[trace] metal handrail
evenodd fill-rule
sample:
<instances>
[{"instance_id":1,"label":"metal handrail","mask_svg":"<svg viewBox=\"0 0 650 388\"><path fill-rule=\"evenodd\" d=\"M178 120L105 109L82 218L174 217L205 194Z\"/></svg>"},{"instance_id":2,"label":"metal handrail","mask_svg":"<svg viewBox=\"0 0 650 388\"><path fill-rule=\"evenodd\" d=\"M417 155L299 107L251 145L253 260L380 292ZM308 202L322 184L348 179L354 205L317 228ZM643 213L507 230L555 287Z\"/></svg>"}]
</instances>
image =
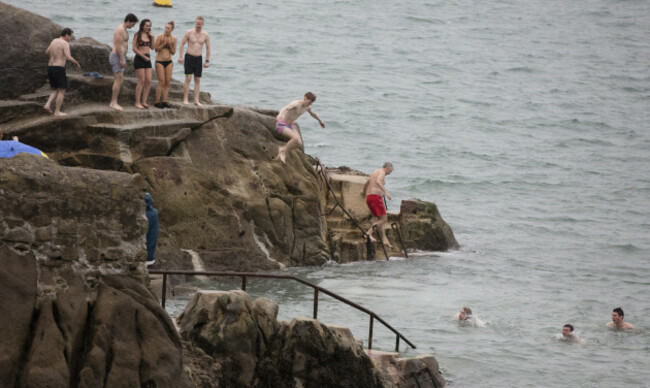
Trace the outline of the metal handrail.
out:
<instances>
[{"instance_id":1,"label":"metal handrail","mask_svg":"<svg viewBox=\"0 0 650 388\"><path fill-rule=\"evenodd\" d=\"M364 236L364 238L368 236L364 229L360 225L358 221L342 206L335 193L329 182L327 174L323 165L322 165L318 159L316 162L317 170L323 178L327 188L332 195L336 203L336 205L327 213L329 214L338 206L353 223L360 229Z\"/></svg>"},{"instance_id":2,"label":"metal handrail","mask_svg":"<svg viewBox=\"0 0 650 388\"><path fill-rule=\"evenodd\" d=\"M314 289L313 319L317 319L318 313L318 301L319 293L323 293L332 297L369 315L370 321L368 345L368 349L372 349L373 331L373 322L375 319L381 323L395 334L397 338L395 351L399 353L399 338L403 339L412 349L416 349L416 346L410 342L407 338L372 311L365 308L349 300L326 289L296 277L287 275L278 275L257 273L245 272L196 271L151 269L147 272L151 274L159 274L163 275L162 294L161 304L164 310L166 302L166 291L167 275L174 275L211 276L234 277L242 277L242 290L246 292L247 278L260 278L283 279L296 281Z\"/></svg>"}]
</instances>

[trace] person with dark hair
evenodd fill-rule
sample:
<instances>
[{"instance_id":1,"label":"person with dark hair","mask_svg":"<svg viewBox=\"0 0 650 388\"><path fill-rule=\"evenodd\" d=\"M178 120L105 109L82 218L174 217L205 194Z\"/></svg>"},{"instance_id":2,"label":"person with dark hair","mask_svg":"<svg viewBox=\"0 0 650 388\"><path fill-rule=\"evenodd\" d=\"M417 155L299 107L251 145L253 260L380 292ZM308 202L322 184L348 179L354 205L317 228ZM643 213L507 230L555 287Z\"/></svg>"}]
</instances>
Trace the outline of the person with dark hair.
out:
<instances>
[{"instance_id":1,"label":"person with dark hair","mask_svg":"<svg viewBox=\"0 0 650 388\"><path fill-rule=\"evenodd\" d=\"M209 34L202 29L205 20L202 16L198 16L195 20L195 28L187 30L181 41L178 63L184 64L185 76L183 105L189 105L189 88L193 75L194 81L194 104L198 106L202 106L199 100L200 96L200 83L202 72L202 68L208 68L210 63L210 58L211 52ZM206 60L203 62L202 54L204 44L206 47ZM183 56L184 43L188 43L187 53Z\"/></svg>"},{"instance_id":2,"label":"person with dark hair","mask_svg":"<svg viewBox=\"0 0 650 388\"><path fill-rule=\"evenodd\" d=\"M574 328L573 325L569 324L565 324L562 329L562 335L561 339L565 341L567 341L580 344L584 344L584 340L580 339L574 332Z\"/></svg>"},{"instance_id":3,"label":"person with dark hair","mask_svg":"<svg viewBox=\"0 0 650 388\"><path fill-rule=\"evenodd\" d=\"M155 45L156 57L156 70L158 81L158 86L155 93L155 108L169 108L167 101L173 69L173 63L172 56L176 53L177 43L177 38L171 35L174 28L174 20L165 24L164 32L156 37Z\"/></svg>"},{"instance_id":4,"label":"person with dark hair","mask_svg":"<svg viewBox=\"0 0 650 388\"><path fill-rule=\"evenodd\" d=\"M382 243L386 246L393 248L385 234L384 225L387 221L387 214L383 198L384 194L390 201L392 198L385 188L385 176L391 174L394 169L392 163L386 162L383 167L374 171L366 182L363 188L362 194L366 199L366 203L372 215L376 219L371 225L366 234L372 242L376 241L372 235L374 227L378 228Z\"/></svg>"},{"instance_id":5,"label":"person with dark hair","mask_svg":"<svg viewBox=\"0 0 650 388\"><path fill-rule=\"evenodd\" d=\"M624 313L621 307L613 308L612 317L612 322L607 323L608 327L625 330L634 329L633 325L629 323L624 321Z\"/></svg>"},{"instance_id":6,"label":"person with dark hair","mask_svg":"<svg viewBox=\"0 0 650 388\"><path fill-rule=\"evenodd\" d=\"M294 128L294 123L303 113L307 112L318 121L321 127L325 128L323 121L311 110L311 106L316 99L316 95L311 92L307 92L304 96L302 100L297 100L293 101L280 110L276 118L276 131L283 136L290 139L285 146L279 148L276 158L285 163L287 153L296 148L302 146L302 141L299 133Z\"/></svg>"},{"instance_id":7,"label":"person with dark hair","mask_svg":"<svg viewBox=\"0 0 650 388\"><path fill-rule=\"evenodd\" d=\"M48 77L52 91L47 101L43 107L48 113L54 113L55 116L64 116L67 114L60 111L62 104L68 84L65 66L66 66L66 60L73 62L79 70L81 68L80 64L71 56L69 43L73 38L73 31L69 28L64 28L61 32L60 37L52 40L45 53L49 56L48 68L47 71ZM56 101L55 110L56 111L52 112L51 105L53 101Z\"/></svg>"},{"instance_id":8,"label":"person with dark hair","mask_svg":"<svg viewBox=\"0 0 650 388\"><path fill-rule=\"evenodd\" d=\"M151 32L151 21L148 19L143 19L140 23L139 29L134 36L132 44L132 50L135 54L134 61L134 67L136 76L138 80L135 90L135 107L139 109L149 108L147 101L150 90L153 70L150 55L150 50L154 42L154 38Z\"/></svg>"},{"instance_id":9,"label":"person with dark hair","mask_svg":"<svg viewBox=\"0 0 650 388\"><path fill-rule=\"evenodd\" d=\"M128 48L128 42L129 38L127 30L131 28L137 23L138 19L134 14L130 13L126 15L123 23L117 26L114 31L113 38L113 47L109 57L109 62L112 68L114 75L114 82L112 88L111 100L109 106L110 108L122 111L123 109L118 103L119 94L124 77L124 73L126 66L126 55Z\"/></svg>"},{"instance_id":10,"label":"person with dark hair","mask_svg":"<svg viewBox=\"0 0 650 388\"><path fill-rule=\"evenodd\" d=\"M146 240L147 256L146 265L149 266L153 265L155 262L155 254L157 242L159 228L158 211L153 206L153 199L151 193L145 193L146 215L148 222L148 228L146 236Z\"/></svg>"}]
</instances>

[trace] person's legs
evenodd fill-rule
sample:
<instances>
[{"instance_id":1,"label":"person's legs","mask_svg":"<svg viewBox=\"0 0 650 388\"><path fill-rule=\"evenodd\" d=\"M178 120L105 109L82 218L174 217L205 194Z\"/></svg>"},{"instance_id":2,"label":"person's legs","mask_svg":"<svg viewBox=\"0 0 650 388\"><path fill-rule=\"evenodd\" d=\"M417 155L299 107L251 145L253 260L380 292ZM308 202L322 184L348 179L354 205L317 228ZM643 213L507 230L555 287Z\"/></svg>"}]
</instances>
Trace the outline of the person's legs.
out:
<instances>
[{"instance_id":1,"label":"person's legs","mask_svg":"<svg viewBox=\"0 0 650 388\"><path fill-rule=\"evenodd\" d=\"M145 69L140 68L135 70L135 73L138 80L135 90L135 107L139 109L144 109L144 107L141 103L141 99L145 80Z\"/></svg>"},{"instance_id":2,"label":"person's legs","mask_svg":"<svg viewBox=\"0 0 650 388\"><path fill-rule=\"evenodd\" d=\"M392 246L388 240L386 235L385 232L384 225L387 221L387 214L385 214L379 218L377 225L381 238L381 240L385 246L387 246L392 249Z\"/></svg>"},{"instance_id":3,"label":"person's legs","mask_svg":"<svg viewBox=\"0 0 650 388\"><path fill-rule=\"evenodd\" d=\"M203 106L202 105L199 101L200 93L200 82L201 78L197 76L194 76L194 101L195 105L199 106Z\"/></svg>"},{"instance_id":4,"label":"person's legs","mask_svg":"<svg viewBox=\"0 0 650 388\"><path fill-rule=\"evenodd\" d=\"M173 63L170 63L165 69L164 85L162 101L167 102L168 95L170 88L170 84L172 76L173 70Z\"/></svg>"},{"instance_id":5,"label":"person's legs","mask_svg":"<svg viewBox=\"0 0 650 388\"><path fill-rule=\"evenodd\" d=\"M367 234L371 242L376 242L376 240L373 236L373 231L374 227L379 221L379 219L375 219L372 223L370 227L366 232L366 236Z\"/></svg>"},{"instance_id":6,"label":"person's legs","mask_svg":"<svg viewBox=\"0 0 650 388\"><path fill-rule=\"evenodd\" d=\"M158 81L158 85L155 92L155 101L156 107L161 101L161 96L162 98L165 86L166 68L161 64L156 62L156 73Z\"/></svg>"},{"instance_id":7,"label":"person's legs","mask_svg":"<svg viewBox=\"0 0 650 388\"><path fill-rule=\"evenodd\" d=\"M281 134L290 139L285 146L279 148L277 157L284 163L286 163L286 155L292 150L301 146L302 145L302 141L299 134L296 130L286 127L285 126Z\"/></svg>"},{"instance_id":8,"label":"person's legs","mask_svg":"<svg viewBox=\"0 0 650 388\"><path fill-rule=\"evenodd\" d=\"M192 75L190 74L186 74L185 78L184 89L183 88L184 92L183 104L185 105L189 105L189 101L188 100L190 83L192 78Z\"/></svg>"},{"instance_id":9,"label":"person's legs","mask_svg":"<svg viewBox=\"0 0 650 388\"><path fill-rule=\"evenodd\" d=\"M113 82L111 101L108 107L118 110L124 110L118 103L118 98L124 77L124 72L118 72L114 74L114 84Z\"/></svg>"},{"instance_id":10,"label":"person's legs","mask_svg":"<svg viewBox=\"0 0 650 388\"><path fill-rule=\"evenodd\" d=\"M47 101L43 107L47 112L52 113L51 106L52 102L53 102L58 94L58 89L53 89Z\"/></svg>"},{"instance_id":11,"label":"person's legs","mask_svg":"<svg viewBox=\"0 0 650 388\"><path fill-rule=\"evenodd\" d=\"M56 106L54 114L56 116L63 116L67 115L67 114L60 111L65 94L66 90L64 89L58 89L58 93L56 99Z\"/></svg>"},{"instance_id":12,"label":"person's legs","mask_svg":"<svg viewBox=\"0 0 650 388\"><path fill-rule=\"evenodd\" d=\"M144 82L143 86L141 103L145 108L149 108L149 105L147 103L148 97L150 92L152 76L152 68L150 67L144 69Z\"/></svg>"}]
</instances>

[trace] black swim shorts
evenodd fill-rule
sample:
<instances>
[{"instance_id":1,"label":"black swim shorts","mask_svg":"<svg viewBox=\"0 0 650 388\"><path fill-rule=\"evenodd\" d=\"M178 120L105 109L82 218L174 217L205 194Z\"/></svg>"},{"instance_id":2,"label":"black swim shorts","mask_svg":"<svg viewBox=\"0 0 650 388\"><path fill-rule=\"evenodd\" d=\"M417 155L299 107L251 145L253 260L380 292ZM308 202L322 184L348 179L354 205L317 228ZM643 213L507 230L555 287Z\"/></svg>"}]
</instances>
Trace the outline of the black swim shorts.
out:
<instances>
[{"instance_id":1,"label":"black swim shorts","mask_svg":"<svg viewBox=\"0 0 650 388\"><path fill-rule=\"evenodd\" d=\"M65 67L57 66L48 66L47 72L49 81L52 89L67 89L68 85Z\"/></svg>"},{"instance_id":2,"label":"black swim shorts","mask_svg":"<svg viewBox=\"0 0 650 388\"><path fill-rule=\"evenodd\" d=\"M202 56L193 56L186 53L184 57L184 63L185 75L193 75L197 77L201 77L203 65Z\"/></svg>"},{"instance_id":3,"label":"black swim shorts","mask_svg":"<svg viewBox=\"0 0 650 388\"><path fill-rule=\"evenodd\" d=\"M141 69L152 68L152 64L150 60L145 61L143 58L138 55L136 55L134 59L134 68L137 69ZM150 56L146 54L145 54L148 58Z\"/></svg>"}]
</instances>

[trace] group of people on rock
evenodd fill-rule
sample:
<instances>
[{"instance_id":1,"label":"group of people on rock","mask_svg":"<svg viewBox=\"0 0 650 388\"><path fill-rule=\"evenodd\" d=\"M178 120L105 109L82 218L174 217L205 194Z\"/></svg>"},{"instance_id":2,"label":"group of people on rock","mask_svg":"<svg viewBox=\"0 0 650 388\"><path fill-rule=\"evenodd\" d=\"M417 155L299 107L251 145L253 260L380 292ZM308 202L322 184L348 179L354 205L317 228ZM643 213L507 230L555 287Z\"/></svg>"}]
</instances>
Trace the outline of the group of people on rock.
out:
<instances>
[{"instance_id":1,"label":"group of people on rock","mask_svg":"<svg viewBox=\"0 0 650 388\"><path fill-rule=\"evenodd\" d=\"M155 67L158 80L158 85L155 95L155 107L161 109L170 107L167 101L173 69L173 58L177 50L177 38L172 35L175 26L174 21L170 21L164 25L164 31L154 38L152 32L152 23L150 19L142 19L132 41L132 50L135 55L133 63L136 76L138 80L135 92L135 108L144 109L150 108L147 102L150 90L153 70L151 55L152 50L156 52ZM195 28L186 31L181 41L179 49L178 63L184 65L185 78L183 104L188 105L190 83L194 78L194 103L198 106L202 105L199 100L200 92L200 82L203 68L208 68L210 61L210 39L208 33L203 30L204 18L200 16L195 19ZM126 67L126 57L129 37L128 30L134 27L139 20L134 14L128 13L123 22L115 28L113 36L113 47L108 59L114 75L111 100L108 106L119 111L123 110L118 101ZM202 58L204 46L206 50L206 60ZM183 55L184 47L187 42L187 52Z\"/></svg>"},{"instance_id":2,"label":"group of people on rock","mask_svg":"<svg viewBox=\"0 0 650 388\"><path fill-rule=\"evenodd\" d=\"M624 312L621 307L615 307L612 312L612 322L608 322L606 326L616 329L623 330L630 330L636 328L631 324L624 321ZM574 333L574 326L570 324L565 324L562 328L562 333L559 339L568 342L580 344L585 344L584 340ZM468 323L474 326L477 326L477 319L473 316L472 311L469 307L462 307L460 311L453 318L462 323Z\"/></svg>"},{"instance_id":3,"label":"group of people on rock","mask_svg":"<svg viewBox=\"0 0 650 388\"><path fill-rule=\"evenodd\" d=\"M152 22L148 18L140 21L139 28L133 37L132 50L135 55L133 65L136 76L138 80L135 92L135 107L139 109L147 109L153 71L151 56L152 49L156 54L155 63L158 85L155 94L155 108L169 108L168 97L173 68L173 57L177 50L177 38L172 35L174 28L174 20L165 24L164 31L154 38L152 31ZM178 63L184 65L185 76L183 104L189 105L189 89L193 77L194 80L194 104L201 106L199 99L200 93L200 81L203 68L209 68L210 59L210 36L203 30L204 18L200 16L196 18L194 28L186 31L180 43ZM81 66L71 55L69 43L73 38L73 31L69 28L63 28L59 38L53 39L46 51L49 57L47 73L52 92L44 106L45 110L57 116L65 116L61 109L68 83L65 69L66 61L72 61L80 70ZM127 64L126 59L129 37L128 30L136 25L138 18L130 12L121 24L116 27L113 34L113 46L108 59L114 76L109 107L121 111L125 109L117 102L124 78L124 74ZM202 56L204 46L206 50L206 60ZM183 55L184 47L187 42L187 52ZM52 103L56 104L52 112Z\"/></svg>"},{"instance_id":4,"label":"group of people on rock","mask_svg":"<svg viewBox=\"0 0 650 388\"><path fill-rule=\"evenodd\" d=\"M177 38L173 36L174 21L165 24L164 31L154 38L151 19L142 19L132 41L132 50L135 55L133 65L138 82L135 91L135 108L140 109L149 109L147 102L150 90L153 70L151 55L152 50L156 52L155 63L158 85L155 94L155 107L160 109L169 108L168 97L173 68L173 58L177 50ZM200 107L200 88L202 69L210 67L210 36L203 30L204 18L200 16L195 19L194 28L186 31L180 44L177 62L184 65L183 105L189 105L189 90L192 79L194 80L194 104ZM73 30L64 27L59 38L54 39L46 51L49 56L48 77L52 90L50 97L44 106L45 110L57 116L64 116L61 107L68 85L65 69L66 61L70 61L80 68L80 64L71 56L69 43L73 38ZM302 99L292 101L280 110L276 118L275 130L289 141L279 149L275 159L285 163L287 154L292 150L302 146L301 136L294 127L294 123L303 113L307 112L316 119L324 130L325 124L311 108L316 99L315 93L307 92ZM373 242L373 230L377 227L383 244L391 247L383 228L387 220L386 210L382 196L392 199L385 188L385 176L393 172L393 165L388 163L372 173L363 190L368 208L376 219L365 234ZM117 102L120 92L127 63L126 59L129 37L128 30L134 27L138 21L138 17L130 12L115 29L113 35L113 47L108 59L114 75L111 97L109 107L119 111L125 109ZM53 113L50 105L55 101L55 109ZM206 58L202 57L204 46ZM183 52L186 43L188 52Z\"/></svg>"}]
</instances>

